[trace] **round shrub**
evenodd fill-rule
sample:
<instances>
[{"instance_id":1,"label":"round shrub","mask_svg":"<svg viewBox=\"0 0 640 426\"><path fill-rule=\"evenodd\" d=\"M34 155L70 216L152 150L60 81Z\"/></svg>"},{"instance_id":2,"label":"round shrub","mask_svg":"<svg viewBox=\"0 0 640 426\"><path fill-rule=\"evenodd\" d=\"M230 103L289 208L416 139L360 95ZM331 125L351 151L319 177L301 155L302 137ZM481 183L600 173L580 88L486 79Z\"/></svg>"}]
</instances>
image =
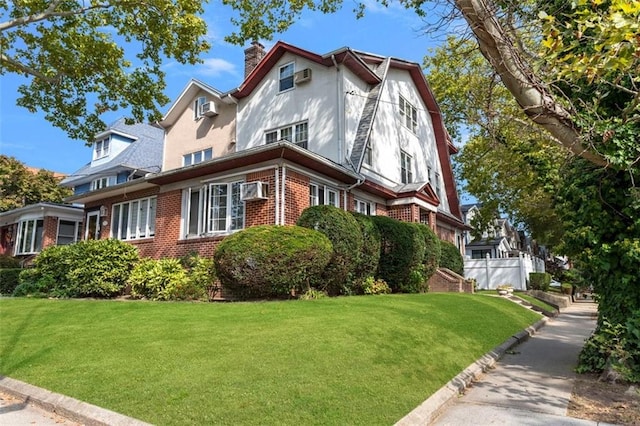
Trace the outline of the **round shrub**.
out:
<instances>
[{"instance_id":1,"label":"round shrub","mask_svg":"<svg viewBox=\"0 0 640 426\"><path fill-rule=\"evenodd\" d=\"M318 231L296 226L281 226L265 225L247 228L224 239L218 246L214 255L215 267L221 284L237 298L244 299L287 296L293 291L301 293L309 289L311 282L316 280L327 265L333 253L331 243L325 235Z\"/></svg>"},{"instance_id":2,"label":"round shrub","mask_svg":"<svg viewBox=\"0 0 640 426\"><path fill-rule=\"evenodd\" d=\"M354 292L354 286L353 281L363 246L363 238L360 226L355 218L349 213L334 206L320 205L310 207L304 210L298 220L296 225L322 232L331 241L333 248L333 255L327 266L322 273L319 281L312 283L313 286L325 291L330 295L349 294Z\"/></svg>"},{"instance_id":3,"label":"round shrub","mask_svg":"<svg viewBox=\"0 0 640 426\"><path fill-rule=\"evenodd\" d=\"M4 254L0 255L0 269L12 269L19 268L21 267L20 262L18 259L12 256Z\"/></svg>"},{"instance_id":4,"label":"round shrub","mask_svg":"<svg viewBox=\"0 0 640 426\"><path fill-rule=\"evenodd\" d=\"M154 259L146 258L137 263L130 275L127 282L131 285L131 294L135 297L145 297L154 300L165 300L184 299L189 298L189 280L186 272L181 263L178 259L164 258L166 259Z\"/></svg>"},{"instance_id":5,"label":"round shrub","mask_svg":"<svg viewBox=\"0 0 640 426\"><path fill-rule=\"evenodd\" d=\"M464 261L459 249L453 244L447 241L440 241L440 256L438 264L442 267L446 268L460 275L464 275Z\"/></svg>"},{"instance_id":6,"label":"round shrub","mask_svg":"<svg viewBox=\"0 0 640 426\"><path fill-rule=\"evenodd\" d=\"M371 218L380 232L381 240L381 248L378 272L379 278L387 282L393 292L420 292L420 286L424 281L423 265L425 257L425 239L423 235L413 224L399 221L385 216L372 216Z\"/></svg>"},{"instance_id":7,"label":"round shrub","mask_svg":"<svg viewBox=\"0 0 640 426\"><path fill-rule=\"evenodd\" d=\"M364 283L368 278L372 277L376 274L380 257L380 246L381 244L380 233L370 216L363 215L358 213L352 212L352 214L358 223L360 227L363 239L363 244L358 261L355 267L353 281L361 294L364 290Z\"/></svg>"}]
</instances>

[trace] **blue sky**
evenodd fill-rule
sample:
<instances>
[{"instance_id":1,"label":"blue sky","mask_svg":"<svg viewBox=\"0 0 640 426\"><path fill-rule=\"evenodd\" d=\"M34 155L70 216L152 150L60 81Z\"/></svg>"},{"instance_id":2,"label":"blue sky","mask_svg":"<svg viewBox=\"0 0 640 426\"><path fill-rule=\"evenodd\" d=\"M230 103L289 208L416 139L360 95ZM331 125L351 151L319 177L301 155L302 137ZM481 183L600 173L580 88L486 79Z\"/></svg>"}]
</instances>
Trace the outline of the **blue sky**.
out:
<instances>
[{"instance_id":1,"label":"blue sky","mask_svg":"<svg viewBox=\"0 0 640 426\"><path fill-rule=\"evenodd\" d=\"M393 1L387 9L372 1L366 1L368 7L364 18L357 20L352 10L356 2L345 1L345 5L339 12L329 15L307 12L285 33L276 35L273 41L260 41L269 49L278 39L322 55L345 46L372 53L400 58L421 63L429 48L436 47L444 39L424 34L420 30L426 23L413 12L407 11ZM15 105L18 86L27 80L14 75L3 75L0 81L0 154L9 155L30 166L71 174L89 161L91 157L91 149L82 141L69 139L64 132L50 125L41 113L33 114ZM241 85L244 69L244 47L227 44L222 38L235 30L230 21L233 12L218 0L212 0L206 7L204 18L208 24L209 38L213 48L203 56L204 63L194 66L186 66L172 62L165 63L164 69L167 74L167 88L165 92L173 101L191 78L197 78L224 92ZM106 115L103 119L107 124L126 114L126 110ZM166 112L171 104L167 104L161 111ZM434 13L429 20L438 19Z\"/></svg>"}]
</instances>

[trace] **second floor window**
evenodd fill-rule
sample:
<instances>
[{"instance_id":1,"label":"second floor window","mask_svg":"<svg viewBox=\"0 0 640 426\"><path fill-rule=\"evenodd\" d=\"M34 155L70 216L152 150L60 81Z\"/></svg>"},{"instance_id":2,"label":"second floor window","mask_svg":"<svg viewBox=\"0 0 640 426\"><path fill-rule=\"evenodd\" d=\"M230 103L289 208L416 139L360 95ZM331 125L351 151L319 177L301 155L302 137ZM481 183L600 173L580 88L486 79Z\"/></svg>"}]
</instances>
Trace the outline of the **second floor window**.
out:
<instances>
[{"instance_id":1,"label":"second floor window","mask_svg":"<svg viewBox=\"0 0 640 426\"><path fill-rule=\"evenodd\" d=\"M418 132L417 131L417 109L401 96L400 96L399 100L400 112L400 117L404 125L414 133Z\"/></svg>"},{"instance_id":2,"label":"second floor window","mask_svg":"<svg viewBox=\"0 0 640 426\"><path fill-rule=\"evenodd\" d=\"M440 174L436 173L435 174L435 190L438 197L439 198L441 198L441 193L440 178Z\"/></svg>"},{"instance_id":3,"label":"second floor window","mask_svg":"<svg viewBox=\"0 0 640 426\"><path fill-rule=\"evenodd\" d=\"M94 160L100 159L105 157L109 155L110 147L110 137L106 137L106 138L96 141L94 147Z\"/></svg>"},{"instance_id":4,"label":"second floor window","mask_svg":"<svg viewBox=\"0 0 640 426\"><path fill-rule=\"evenodd\" d=\"M336 189L323 185L311 183L309 186L310 200L310 206L323 205L332 205L339 208L339 193Z\"/></svg>"},{"instance_id":5,"label":"second floor window","mask_svg":"<svg viewBox=\"0 0 640 426\"><path fill-rule=\"evenodd\" d=\"M372 165L372 152L371 143L369 142L365 148L364 154L363 163L367 165Z\"/></svg>"},{"instance_id":6,"label":"second floor window","mask_svg":"<svg viewBox=\"0 0 640 426\"><path fill-rule=\"evenodd\" d=\"M113 206L111 233L112 238L123 240L128 240L145 238L149 238L155 236L155 227L156 209L157 197L150 197L117 204Z\"/></svg>"},{"instance_id":7,"label":"second floor window","mask_svg":"<svg viewBox=\"0 0 640 426\"><path fill-rule=\"evenodd\" d=\"M183 234L186 238L207 235L205 234L226 233L243 229L245 217L244 203L241 199L240 187L243 182L232 182L212 183L200 188L189 188L185 193L183 213L184 227Z\"/></svg>"},{"instance_id":8,"label":"second floor window","mask_svg":"<svg viewBox=\"0 0 640 426\"><path fill-rule=\"evenodd\" d=\"M279 68L279 92L287 91L294 87L294 63L289 63Z\"/></svg>"},{"instance_id":9,"label":"second floor window","mask_svg":"<svg viewBox=\"0 0 640 426\"><path fill-rule=\"evenodd\" d=\"M96 190L100 189L105 188L114 184L115 182L115 177L101 177L103 178L94 179L91 183L91 190Z\"/></svg>"},{"instance_id":10,"label":"second floor window","mask_svg":"<svg viewBox=\"0 0 640 426\"><path fill-rule=\"evenodd\" d=\"M213 153L212 147L204 150L198 151L183 155L183 166L188 166L194 164L196 164L212 159Z\"/></svg>"},{"instance_id":11,"label":"second floor window","mask_svg":"<svg viewBox=\"0 0 640 426\"><path fill-rule=\"evenodd\" d=\"M194 102L193 106L194 114L194 120L196 120L200 118L202 114L201 113L201 106L207 102L207 98L205 97L198 97Z\"/></svg>"},{"instance_id":12,"label":"second floor window","mask_svg":"<svg viewBox=\"0 0 640 426\"><path fill-rule=\"evenodd\" d=\"M409 154L404 151L401 151L401 182L405 184L412 183L413 179L412 164L412 158Z\"/></svg>"},{"instance_id":13,"label":"second floor window","mask_svg":"<svg viewBox=\"0 0 640 426\"><path fill-rule=\"evenodd\" d=\"M297 145L308 150L308 122L302 122L294 125L290 125L269 131L265 133L265 143L267 144L276 142L280 140L284 140L295 143Z\"/></svg>"}]
</instances>

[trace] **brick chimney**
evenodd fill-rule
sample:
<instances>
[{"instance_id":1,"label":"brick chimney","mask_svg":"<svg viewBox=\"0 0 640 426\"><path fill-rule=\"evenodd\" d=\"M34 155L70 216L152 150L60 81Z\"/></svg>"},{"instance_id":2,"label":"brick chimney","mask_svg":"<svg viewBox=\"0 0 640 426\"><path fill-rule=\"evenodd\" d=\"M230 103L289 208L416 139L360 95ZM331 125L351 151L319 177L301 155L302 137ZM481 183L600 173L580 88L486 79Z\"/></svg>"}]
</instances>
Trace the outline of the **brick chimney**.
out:
<instances>
[{"instance_id":1,"label":"brick chimney","mask_svg":"<svg viewBox=\"0 0 640 426\"><path fill-rule=\"evenodd\" d=\"M245 56L245 79L257 66L261 60L266 54L264 46L257 41L252 41L251 46L244 50Z\"/></svg>"}]
</instances>

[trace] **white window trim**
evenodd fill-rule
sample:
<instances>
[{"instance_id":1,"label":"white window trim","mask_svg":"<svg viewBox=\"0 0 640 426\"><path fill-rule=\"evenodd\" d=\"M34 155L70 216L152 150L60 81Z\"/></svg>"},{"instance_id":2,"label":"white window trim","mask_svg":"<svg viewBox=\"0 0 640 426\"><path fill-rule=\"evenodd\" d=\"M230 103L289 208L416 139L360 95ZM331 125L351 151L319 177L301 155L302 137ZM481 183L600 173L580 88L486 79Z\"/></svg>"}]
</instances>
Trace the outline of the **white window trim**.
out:
<instances>
[{"instance_id":1,"label":"white window trim","mask_svg":"<svg viewBox=\"0 0 640 426\"><path fill-rule=\"evenodd\" d=\"M207 98L203 96L200 96L194 100L193 104L194 120L198 120L202 117L201 110L201 105L207 102Z\"/></svg>"},{"instance_id":2,"label":"white window trim","mask_svg":"<svg viewBox=\"0 0 640 426\"><path fill-rule=\"evenodd\" d=\"M64 235L64 237L69 238L70 236L74 240L67 244L71 244L77 242L81 239L82 225L81 221L59 218L57 227L56 236L56 245L62 245L59 241L61 235L60 230L60 226L62 221L73 223L75 224L74 229L74 235Z\"/></svg>"},{"instance_id":3,"label":"white window trim","mask_svg":"<svg viewBox=\"0 0 640 426\"><path fill-rule=\"evenodd\" d=\"M403 125L413 133L417 133L418 123L418 119L417 108L403 97L400 94L399 99L399 111L401 120Z\"/></svg>"},{"instance_id":4,"label":"white window trim","mask_svg":"<svg viewBox=\"0 0 640 426\"><path fill-rule=\"evenodd\" d=\"M39 253L42 249L42 245L44 241L44 218L35 218L33 219L29 219L21 220L18 224L16 243L15 250L15 255L25 255ZM25 240L23 240L23 232L25 226L29 227L29 223L33 225L33 230L30 236L30 240L25 245ZM40 247L36 247L38 224L38 222L42 222L40 241ZM24 237L27 237L26 233Z\"/></svg>"},{"instance_id":5,"label":"white window trim","mask_svg":"<svg viewBox=\"0 0 640 426\"><path fill-rule=\"evenodd\" d=\"M413 183L413 157L403 150L400 150L400 164L401 178L401 182L405 184Z\"/></svg>"},{"instance_id":6,"label":"white window trim","mask_svg":"<svg viewBox=\"0 0 640 426\"><path fill-rule=\"evenodd\" d=\"M239 203L242 207L241 219L242 223L240 227L232 228L233 216L233 186L238 184L238 192L240 184L244 183L244 180L218 180L216 181L208 182L204 185L195 187L186 188L183 192L181 223L181 239L189 239L220 235L227 235L244 229L246 225L246 214L245 203L240 200ZM211 204L212 199L211 190L213 186L228 185L225 221L225 230L217 230L213 229L211 221L211 215L212 211ZM197 229L196 234L189 234L191 206L191 197L194 192L199 193L198 200Z\"/></svg>"},{"instance_id":7,"label":"white window trim","mask_svg":"<svg viewBox=\"0 0 640 426\"><path fill-rule=\"evenodd\" d=\"M155 235L155 226L157 207L157 196L152 196L115 204L112 207L110 237L116 239L126 241L153 238ZM146 201L146 211L141 214L137 214L135 226L130 226L132 217L132 207L135 202L137 207L140 210L141 203ZM128 205L126 219L122 213L124 205ZM127 225L126 236L121 235L125 221ZM144 230L141 230L141 219L145 215ZM114 226L116 220L118 221L118 225ZM119 234L114 236L114 230Z\"/></svg>"},{"instance_id":8,"label":"white window trim","mask_svg":"<svg viewBox=\"0 0 640 426\"><path fill-rule=\"evenodd\" d=\"M285 139L282 137L283 130L290 129L291 131L291 135L290 139L293 140L286 139L289 142L302 147L303 148L308 149L309 141L309 127L308 120L305 120L293 123L282 126L265 131L265 137L264 135L265 144L274 143ZM306 139L297 140L298 136L300 133L298 130L301 125L306 125ZM267 140L267 136L272 134L276 132L276 139L269 142Z\"/></svg>"},{"instance_id":9,"label":"white window trim","mask_svg":"<svg viewBox=\"0 0 640 426\"><path fill-rule=\"evenodd\" d=\"M107 177L102 177L92 180L90 186L90 190L92 191L105 188L114 185L118 177L114 176L105 176Z\"/></svg>"},{"instance_id":10,"label":"white window trim","mask_svg":"<svg viewBox=\"0 0 640 426\"><path fill-rule=\"evenodd\" d=\"M283 66L278 67L278 93L284 93L295 89L295 83L294 79L295 73L295 62L290 62L288 63L281 65ZM291 87L285 89L281 89L281 83L283 79L281 75L283 69L290 66L292 67L292 72L290 77L284 77L287 78L291 78L292 83Z\"/></svg>"},{"instance_id":11,"label":"white window trim","mask_svg":"<svg viewBox=\"0 0 640 426\"><path fill-rule=\"evenodd\" d=\"M94 142L93 153L93 159L96 160L104 158L109 156L111 150L112 140L110 135ZM105 151L104 147L106 141L107 147Z\"/></svg>"},{"instance_id":12,"label":"white window trim","mask_svg":"<svg viewBox=\"0 0 640 426\"><path fill-rule=\"evenodd\" d=\"M321 184L314 182L310 182L309 187L309 198L310 206L325 205L332 205L339 208L340 206L340 191L336 188L326 185ZM335 194L335 203L329 203L330 198L330 194ZM323 201L319 200L319 193L321 189L323 193ZM312 195L312 188L315 188L315 195Z\"/></svg>"},{"instance_id":13,"label":"white window trim","mask_svg":"<svg viewBox=\"0 0 640 426\"><path fill-rule=\"evenodd\" d=\"M188 153L183 155L183 164L181 165L185 166L197 164L207 161L213 158L213 148L211 147L205 149ZM201 160L197 162L195 162L195 156L200 153L201 159ZM211 156L207 160L205 153L207 152L209 151L211 152ZM186 164L186 160L189 156L191 160L189 164Z\"/></svg>"},{"instance_id":14,"label":"white window trim","mask_svg":"<svg viewBox=\"0 0 640 426\"><path fill-rule=\"evenodd\" d=\"M354 211L358 213L370 216L376 216L376 203L371 201L359 198L354 198Z\"/></svg>"}]
</instances>

